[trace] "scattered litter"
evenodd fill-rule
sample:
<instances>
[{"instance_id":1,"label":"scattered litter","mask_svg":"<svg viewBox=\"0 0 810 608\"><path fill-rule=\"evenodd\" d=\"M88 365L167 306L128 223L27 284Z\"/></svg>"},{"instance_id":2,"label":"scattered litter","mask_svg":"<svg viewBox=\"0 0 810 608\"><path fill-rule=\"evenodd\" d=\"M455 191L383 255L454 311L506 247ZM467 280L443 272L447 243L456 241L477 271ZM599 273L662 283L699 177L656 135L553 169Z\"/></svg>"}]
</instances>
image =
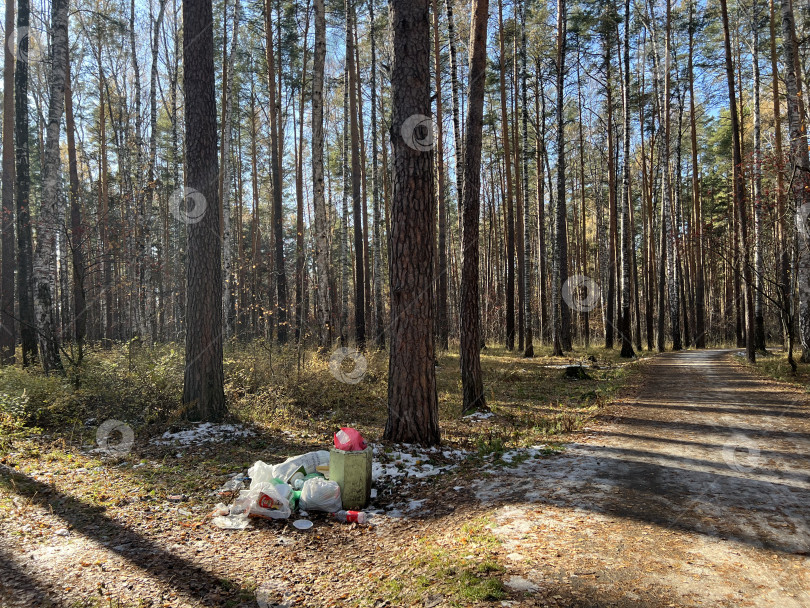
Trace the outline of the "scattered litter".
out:
<instances>
[{"instance_id":1,"label":"scattered litter","mask_svg":"<svg viewBox=\"0 0 810 608\"><path fill-rule=\"evenodd\" d=\"M168 495L165 499L169 502L178 503L183 502L188 500L188 496L187 496L183 494L178 494L174 495Z\"/></svg>"},{"instance_id":2,"label":"scattered litter","mask_svg":"<svg viewBox=\"0 0 810 608\"><path fill-rule=\"evenodd\" d=\"M212 523L216 526L222 529L232 529L241 530L250 527L250 522L247 515L232 515L230 516L220 516L212 518Z\"/></svg>"},{"instance_id":3,"label":"scattered litter","mask_svg":"<svg viewBox=\"0 0 810 608\"><path fill-rule=\"evenodd\" d=\"M462 417L467 420L476 421L485 420L493 417L496 415L491 411L485 412L481 412L477 411Z\"/></svg>"},{"instance_id":4,"label":"scattered litter","mask_svg":"<svg viewBox=\"0 0 810 608\"><path fill-rule=\"evenodd\" d=\"M347 510L340 510L334 513L333 512L333 517L339 521L353 523L365 524L368 520L366 512L361 511Z\"/></svg>"},{"instance_id":5,"label":"scattered litter","mask_svg":"<svg viewBox=\"0 0 810 608\"><path fill-rule=\"evenodd\" d=\"M349 427L344 427L334 434L334 444L335 448L346 451L362 451L367 447L367 443L360 433L356 429Z\"/></svg>"},{"instance_id":6,"label":"scattered litter","mask_svg":"<svg viewBox=\"0 0 810 608\"><path fill-rule=\"evenodd\" d=\"M294 527L299 530L307 530L313 527L313 522L309 520L303 519L298 519L293 522Z\"/></svg>"},{"instance_id":7,"label":"scattered litter","mask_svg":"<svg viewBox=\"0 0 810 608\"><path fill-rule=\"evenodd\" d=\"M254 431L241 425L229 424L216 424L208 422L194 424L192 428L172 433L168 431L158 438L152 439L151 443L158 445L180 445L184 446L203 443L227 441L242 437L247 437L255 435Z\"/></svg>"},{"instance_id":8,"label":"scattered litter","mask_svg":"<svg viewBox=\"0 0 810 608\"><path fill-rule=\"evenodd\" d=\"M337 482L331 481L316 477L305 481L302 488L299 504L301 508L307 511L311 510L318 511L334 512L340 510L342 505L341 496L341 489Z\"/></svg>"},{"instance_id":9,"label":"scattered litter","mask_svg":"<svg viewBox=\"0 0 810 608\"><path fill-rule=\"evenodd\" d=\"M69 536L69 531L65 528L61 528L55 531L55 535L60 536Z\"/></svg>"},{"instance_id":10,"label":"scattered litter","mask_svg":"<svg viewBox=\"0 0 810 608\"><path fill-rule=\"evenodd\" d=\"M291 457L278 465L270 465L258 460L248 471L248 475L251 479L251 489L254 484L266 482L276 479L292 484L297 479L303 479L308 475L316 472L318 467L329 463L329 451L322 450Z\"/></svg>"}]
</instances>

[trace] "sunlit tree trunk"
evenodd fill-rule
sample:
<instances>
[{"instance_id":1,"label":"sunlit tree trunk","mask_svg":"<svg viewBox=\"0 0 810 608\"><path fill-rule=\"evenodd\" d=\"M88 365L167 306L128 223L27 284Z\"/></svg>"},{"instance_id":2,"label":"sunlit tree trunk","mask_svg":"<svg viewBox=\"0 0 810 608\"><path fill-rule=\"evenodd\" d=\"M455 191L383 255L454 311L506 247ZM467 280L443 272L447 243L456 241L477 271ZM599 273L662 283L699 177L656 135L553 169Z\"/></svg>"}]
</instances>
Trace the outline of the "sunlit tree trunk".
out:
<instances>
[{"instance_id":1,"label":"sunlit tree trunk","mask_svg":"<svg viewBox=\"0 0 810 608\"><path fill-rule=\"evenodd\" d=\"M319 330L319 343L322 347L330 345L333 339L332 314L329 273L330 273L328 227L324 189L324 141L323 126L324 120L323 97L324 71L326 48L326 25L324 0L314 0L314 15L315 41L313 61L312 106L312 156L314 220L315 224L315 256L316 260L318 309L320 317Z\"/></svg>"},{"instance_id":2,"label":"sunlit tree trunk","mask_svg":"<svg viewBox=\"0 0 810 608\"><path fill-rule=\"evenodd\" d=\"M721 16L723 23L726 70L729 95L731 120L734 193L740 233L739 238L744 279L744 293L746 308L746 350L748 359L751 363L755 363L754 323L753 296L752 292L753 286L747 235L747 215L745 195L746 191L742 165L739 118L737 113L733 65L732 61L726 0L720 0ZM807 158L807 147L805 142L804 157Z\"/></svg>"},{"instance_id":3,"label":"sunlit tree trunk","mask_svg":"<svg viewBox=\"0 0 810 608\"><path fill-rule=\"evenodd\" d=\"M484 95L486 72L486 46L489 0L474 0L472 7L472 19L470 39L470 68L466 126L462 218L462 258L460 332L460 357L463 403L463 411L486 408L480 360L480 354L479 243L480 185Z\"/></svg>"},{"instance_id":4,"label":"sunlit tree trunk","mask_svg":"<svg viewBox=\"0 0 810 608\"><path fill-rule=\"evenodd\" d=\"M627 358L635 356L632 344L631 305L630 297L632 249L630 218L631 193L630 186L630 83L630 52L629 48L630 36L630 0L625 0L624 42L623 49L624 70L622 91L623 101L623 168L622 191L621 226L621 307L620 314L621 356Z\"/></svg>"},{"instance_id":5,"label":"sunlit tree trunk","mask_svg":"<svg viewBox=\"0 0 810 608\"><path fill-rule=\"evenodd\" d=\"M754 237L754 268L755 274L754 297L754 310L755 326L754 337L756 350L764 351L766 347L765 338L764 313L764 267L762 201L762 156L761 133L760 88L759 53L760 5L758 0L753 1L753 41L752 48L754 113L753 189Z\"/></svg>"},{"instance_id":6,"label":"sunlit tree trunk","mask_svg":"<svg viewBox=\"0 0 810 608\"><path fill-rule=\"evenodd\" d=\"M187 254L186 343L183 403L187 408L186 415L193 420L217 421L226 414L223 371L221 238L219 201L217 187L218 170L213 31L211 25L213 18L211 0L183 0L183 55L184 77L183 82L185 106L186 186L198 192L196 204L205 201L205 209L198 221L190 221L187 226Z\"/></svg>"},{"instance_id":7,"label":"sunlit tree trunk","mask_svg":"<svg viewBox=\"0 0 810 608\"><path fill-rule=\"evenodd\" d=\"M793 8L791 0L781 0L782 30L784 58L784 75L785 79L792 162L791 180L796 209L796 221L798 228L798 246L794 269L798 289L799 305L798 311L799 335L802 350L801 361L805 363L810 362L810 231L810 212L810 164L807 141L801 78L799 69L798 48Z\"/></svg>"},{"instance_id":8,"label":"sunlit tree trunk","mask_svg":"<svg viewBox=\"0 0 810 608\"><path fill-rule=\"evenodd\" d=\"M433 289L434 216L435 194L432 172L432 151L413 146L413 133L409 131L409 117L430 114L430 25L428 0L391 0L391 22L393 30L392 102L393 186L390 241L391 245L390 281L391 291L391 320L388 389L388 416L384 436L386 440L434 445L439 443L438 402L434 364Z\"/></svg>"},{"instance_id":9,"label":"sunlit tree trunk","mask_svg":"<svg viewBox=\"0 0 810 608\"><path fill-rule=\"evenodd\" d=\"M68 39L68 0L53 0L51 34L52 40L52 62L48 116L42 175L42 198L37 226L37 241L34 257L33 272L35 313L41 361L45 373L63 370L59 352L60 340L56 318L56 287L55 283L57 235L61 227L59 221L60 158L59 153L60 129L64 106L64 98L67 69Z\"/></svg>"},{"instance_id":10,"label":"sunlit tree trunk","mask_svg":"<svg viewBox=\"0 0 810 608\"><path fill-rule=\"evenodd\" d=\"M521 98L521 137L522 145L521 150L523 187L522 189L524 220L524 268L522 289L523 293L525 333L525 344L524 357L534 357L532 326L532 247L532 230L529 200L529 176L528 123L527 63L526 50L525 6L520 3L520 76Z\"/></svg>"}]
</instances>

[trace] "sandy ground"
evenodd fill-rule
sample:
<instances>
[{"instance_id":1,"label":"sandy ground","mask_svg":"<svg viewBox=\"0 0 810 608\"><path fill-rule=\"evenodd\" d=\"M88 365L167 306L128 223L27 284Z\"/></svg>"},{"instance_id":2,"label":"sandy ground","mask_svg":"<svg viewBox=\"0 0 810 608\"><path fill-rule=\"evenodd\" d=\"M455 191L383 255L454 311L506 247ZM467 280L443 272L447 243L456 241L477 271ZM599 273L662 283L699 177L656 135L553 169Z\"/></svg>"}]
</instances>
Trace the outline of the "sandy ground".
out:
<instances>
[{"instance_id":1,"label":"sandy ground","mask_svg":"<svg viewBox=\"0 0 810 608\"><path fill-rule=\"evenodd\" d=\"M0 518L0 606L304 606L393 606L374 581L405 574L408 551L418 550L424 538L441 532L452 542L468 522L485 516L502 544L496 549L509 598L481 605L510 606L615 607L757 606L779 608L810 607L810 410L805 392L755 376L729 350L665 354L644 363L636 392L607 408L597 421L560 455L528 460L512 468L494 468L495 475L456 489L432 495L421 518L385 519L385 525L357 527L320 521L312 532L302 536L286 524L261 525L251 531L231 532L213 528L200 511L136 500L103 511L72 496L71 487L33 480L0 465L0 474L9 477L17 489L11 509ZM459 606L429 592L410 607ZM275 599L262 602L257 593L238 590L250 581ZM465 482L447 476L449 485Z\"/></svg>"},{"instance_id":2,"label":"sandy ground","mask_svg":"<svg viewBox=\"0 0 810 608\"><path fill-rule=\"evenodd\" d=\"M558 457L525 463L501 478L498 484L482 483L475 491L497 509L495 532L509 548L507 586L525 594L519 605L546 605L549 597L561 605L592 606L755 606L785 608L810 607L810 427L806 395L752 375L727 351L693 351L660 356L647 363L637 395L611 407L605 421Z\"/></svg>"}]
</instances>

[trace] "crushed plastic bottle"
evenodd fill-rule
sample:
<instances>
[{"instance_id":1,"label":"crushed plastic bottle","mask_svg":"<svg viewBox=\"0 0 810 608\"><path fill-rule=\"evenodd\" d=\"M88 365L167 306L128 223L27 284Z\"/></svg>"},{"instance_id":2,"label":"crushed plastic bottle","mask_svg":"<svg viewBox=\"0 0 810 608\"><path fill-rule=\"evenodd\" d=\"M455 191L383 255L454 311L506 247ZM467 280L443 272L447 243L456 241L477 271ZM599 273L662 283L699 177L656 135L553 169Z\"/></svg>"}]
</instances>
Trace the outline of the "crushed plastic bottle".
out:
<instances>
[{"instance_id":1,"label":"crushed plastic bottle","mask_svg":"<svg viewBox=\"0 0 810 608\"><path fill-rule=\"evenodd\" d=\"M341 510L332 514L333 517L338 520L343 522L365 524L368 519L366 513L360 511L348 510Z\"/></svg>"}]
</instances>

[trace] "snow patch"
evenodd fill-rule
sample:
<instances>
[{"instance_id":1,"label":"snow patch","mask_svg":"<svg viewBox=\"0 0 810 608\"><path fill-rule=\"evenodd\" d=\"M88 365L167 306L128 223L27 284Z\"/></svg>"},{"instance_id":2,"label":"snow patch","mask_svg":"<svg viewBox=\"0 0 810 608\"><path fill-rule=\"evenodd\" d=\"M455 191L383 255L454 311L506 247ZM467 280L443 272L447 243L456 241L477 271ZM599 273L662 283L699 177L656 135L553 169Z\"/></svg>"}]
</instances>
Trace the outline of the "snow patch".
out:
<instances>
[{"instance_id":1,"label":"snow patch","mask_svg":"<svg viewBox=\"0 0 810 608\"><path fill-rule=\"evenodd\" d=\"M167 430L161 437L152 439L151 443L157 445L187 445L226 441L255 435L254 431L241 425L229 424L216 424L208 422L194 424L193 428L172 433Z\"/></svg>"}]
</instances>

